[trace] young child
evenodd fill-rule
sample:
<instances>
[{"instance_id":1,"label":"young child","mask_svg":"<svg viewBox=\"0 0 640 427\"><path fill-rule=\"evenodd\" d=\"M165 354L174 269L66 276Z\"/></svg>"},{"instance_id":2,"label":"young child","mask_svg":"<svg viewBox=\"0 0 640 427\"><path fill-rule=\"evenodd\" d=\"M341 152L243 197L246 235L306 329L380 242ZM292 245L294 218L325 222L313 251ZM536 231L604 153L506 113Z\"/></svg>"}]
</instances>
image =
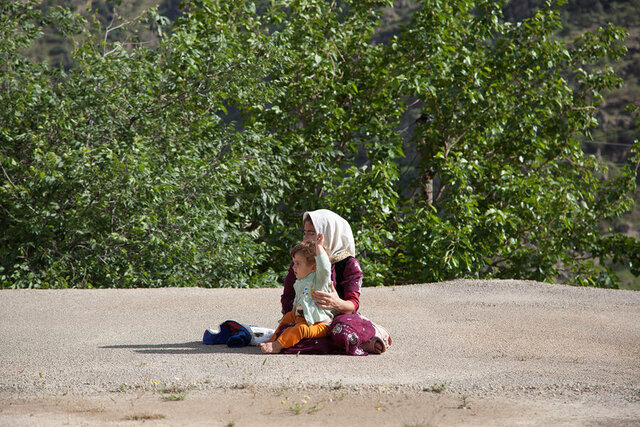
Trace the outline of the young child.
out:
<instances>
[{"instance_id":1,"label":"young child","mask_svg":"<svg viewBox=\"0 0 640 427\"><path fill-rule=\"evenodd\" d=\"M288 312L281 320L276 332L268 342L260 344L261 350L265 353L279 353L285 348L292 347L304 338L318 338L327 336L333 314L332 310L319 308L311 296L316 291L331 292L331 266L329 258L323 246L325 236L319 232L316 242L302 242L293 247L290 252L293 260L293 268L296 278L294 286L295 294L292 311ZM276 338L279 331L286 327L277 339Z\"/></svg>"}]
</instances>

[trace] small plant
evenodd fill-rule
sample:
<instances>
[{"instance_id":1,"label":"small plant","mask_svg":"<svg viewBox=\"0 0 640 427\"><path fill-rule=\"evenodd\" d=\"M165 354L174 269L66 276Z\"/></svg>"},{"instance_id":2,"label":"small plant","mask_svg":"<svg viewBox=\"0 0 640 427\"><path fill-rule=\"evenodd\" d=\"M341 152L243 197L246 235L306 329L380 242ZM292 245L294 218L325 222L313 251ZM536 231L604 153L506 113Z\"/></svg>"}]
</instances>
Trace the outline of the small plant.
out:
<instances>
[{"instance_id":1,"label":"small plant","mask_svg":"<svg viewBox=\"0 0 640 427\"><path fill-rule=\"evenodd\" d=\"M176 386L172 387L158 390L163 395L161 399L169 401L183 401L186 397L186 390Z\"/></svg>"},{"instance_id":2,"label":"small plant","mask_svg":"<svg viewBox=\"0 0 640 427\"><path fill-rule=\"evenodd\" d=\"M347 393L346 392L342 392L338 394L334 393L329 399L330 402L337 401L341 401L346 397Z\"/></svg>"},{"instance_id":3,"label":"small plant","mask_svg":"<svg viewBox=\"0 0 640 427\"><path fill-rule=\"evenodd\" d=\"M253 373L245 369L244 371L246 375L242 377L239 383L233 385L232 388L235 389L253 389L253 384L252 377Z\"/></svg>"},{"instance_id":4,"label":"small plant","mask_svg":"<svg viewBox=\"0 0 640 427\"><path fill-rule=\"evenodd\" d=\"M174 393L172 394L175 394L184 393L186 390L180 387L174 386L170 387L157 390L161 393L166 394Z\"/></svg>"},{"instance_id":5,"label":"small plant","mask_svg":"<svg viewBox=\"0 0 640 427\"><path fill-rule=\"evenodd\" d=\"M461 402L459 406L458 405L458 409L470 409L469 400L468 401L468 396L464 395L461 398Z\"/></svg>"},{"instance_id":6,"label":"small plant","mask_svg":"<svg viewBox=\"0 0 640 427\"><path fill-rule=\"evenodd\" d=\"M289 410L295 415L300 415L302 412L302 406L300 403L296 403L296 404L289 407Z\"/></svg>"},{"instance_id":7,"label":"small plant","mask_svg":"<svg viewBox=\"0 0 640 427\"><path fill-rule=\"evenodd\" d=\"M306 405L310 399L311 399L309 395L305 395L302 401L302 404L298 403L297 403L289 408L295 415L298 415L303 412L304 405ZM321 403L319 402L312 406L307 410L305 412L308 414L312 414L318 412L321 408Z\"/></svg>"},{"instance_id":8,"label":"small plant","mask_svg":"<svg viewBox=\"0 0 640 427\"><path fill-rule=\"evenodd\" d=\"M439 384L433 384L433 385L429 387L425 387L421 390L424 392L441 393L446 389L447 385L447 383L441 383Z\"/></svg>"},{"instance_id":9,"label":"small plant","mask_svg":"<svg viewBox=\"0 0 640 427\"><path fill-rule=\"evenodd\" d=\"M130 421L138 421L157 420L166 418L164 415L160 414L133 414L135 415L130 415L126 417L125 416L125 420Z\"/></svg>"},{"instance_id":10,"label":"small plant","mask_svg":"<svg viewBox=\"0 0 640 427\"><path fill-rule=\"evenodd\" d=\"M172 401L181 401L185 399L187 395L183 394L178 395L172 394L170 395L162 396L163 400Z\"/></svg>"},{"instance_id":11,"label":"small plant","mask_svg":"<svg viewBox=\"0 0 640 427\"><path fill-rule=\"evenodd\" d=\"M321 404L322 403L318 403L312 406L307 410L307 414L313 414L319 411L323 408Z\"/></svg>"}]
</instances>

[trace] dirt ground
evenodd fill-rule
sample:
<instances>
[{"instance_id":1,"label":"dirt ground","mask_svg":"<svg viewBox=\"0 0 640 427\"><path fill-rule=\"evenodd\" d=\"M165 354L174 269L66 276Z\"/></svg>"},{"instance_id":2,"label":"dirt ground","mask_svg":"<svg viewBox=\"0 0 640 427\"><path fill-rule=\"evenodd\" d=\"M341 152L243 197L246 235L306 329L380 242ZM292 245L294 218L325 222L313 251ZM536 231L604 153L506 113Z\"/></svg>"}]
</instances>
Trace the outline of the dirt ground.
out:
<instances>
[{"instance_id":1,"label":"dirt ground","mask_svg":"<svg viewBox=\"0 0 640 427\"><path fill-rule=\"evenodd\" d=\"M280 289L176 289L8 291L0 292L0 426L65 425L208 425L231 426L258 425L328 425L332 424L414 426L455 425L542 425L640 426L640 293L513 281L468 281L363 289L361 310L390 331L394 342L387 353L362 357L336 356L264 355L255 347L203 346L201 333L228 319L264 326L277 325Z\"/></svg>"},{"instance_id":2,"label":"dirt ground","mask_svg":"<svg viewBox=\"0 0 640 427\"><path fill-rule=\"evenodd\" d=\"M161 393L146 392L104 395L89 397L61 396L38 399L11 398L3 402L0 414L0 424L13 426L104 425L173 425L242 426L264 425L283 426L309 425L414 426L461 425L478 426L548 425L633 426L640 424L640 418L621 414L612 408L602 407L584 412L580 403L512 400L505 398L459 395L445 392L406 392L382 389L376 392L355 392L351 390L225 390L209 392L186 392L182 401Z\"/></svg>"}]
</instances>

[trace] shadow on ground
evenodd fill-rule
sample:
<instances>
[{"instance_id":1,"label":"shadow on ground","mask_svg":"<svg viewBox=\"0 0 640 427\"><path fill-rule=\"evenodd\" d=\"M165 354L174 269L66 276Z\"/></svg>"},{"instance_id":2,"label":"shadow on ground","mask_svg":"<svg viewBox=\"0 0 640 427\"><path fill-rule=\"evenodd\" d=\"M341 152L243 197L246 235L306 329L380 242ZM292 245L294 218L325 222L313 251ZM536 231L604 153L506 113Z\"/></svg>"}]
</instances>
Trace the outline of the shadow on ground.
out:
<instances>
[{"instance_id":1,"label":"shadow on ground","mask_svg":"<svg viewBox=\"0 0 640 427\"><path fill-rule=\"evenodd\" d=\"M231 353L252 354L261 354L260 350L256 347L252 347L248 346L235 348L224 345L205 345L200 341L191 341L193 342L157 344L128 344L120 345L100 346L101 349L129 349L137 353L146 354L188 354Z\"/></svg>"}]
</instances>

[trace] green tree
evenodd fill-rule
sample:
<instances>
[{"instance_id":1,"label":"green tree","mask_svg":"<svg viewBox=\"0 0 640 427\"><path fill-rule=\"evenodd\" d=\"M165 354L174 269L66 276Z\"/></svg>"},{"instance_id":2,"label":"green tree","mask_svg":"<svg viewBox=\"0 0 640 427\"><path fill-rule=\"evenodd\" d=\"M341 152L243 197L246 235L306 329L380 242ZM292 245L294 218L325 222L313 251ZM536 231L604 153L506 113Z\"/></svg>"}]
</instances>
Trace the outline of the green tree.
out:
<instances>
[{"instance_id":1,"label":"green tree","mask_svg":"<svg viewBox=\"0 0 640 427\"><path fill-rule=\"evenodd\" d=\"M287 249L300 237L291 229L300 223L302 211L323 207L337 211L352 222L368 285L468 277L526 278L615 287L616 277L606 266L609 261L638 263L638 241L597 230L602 220L616 217L629 208L635 183L635 162L611 179L597 160L582 153L578 141L592 127L603 92L621 82L598 61L606 56L615 61L624 51L622 29L611 27L588 33L569 46L552 38L559 25L555 4L549 4L532 18L513 25L502 20L500 3L485 1L424 1L399 37L373 42L383 1L281 0L272 2L193 0L183 2L181 14L173 23L152 10L138 20L101 25L99 19L84 20L64 9L40 9L36 1L0 2L0 164L4 182L0 188L0 278L3 287L263 286L277 284L276 275L288 266ZM75 45L70 66L60 69L27 59L22 52L51 24ZM398 179L403 149L417 152L412 182ZM404 110L411 114L419 107L419 119L409 133L399 128ZM145 25L156 33L150 45L130 35Z\"/></svg>"},{"instance_id":2,"label":"green tree","mask_svg":"<svg viewBox=\"0 0 640 427\"><path fill-rule=\"evenodd\" d=\"M415 144L418 154L417 177L413 185L418 191L409 201L411 206L403 222L401 250L408 275L404 280L440 280L456 277L488 277L554 280L586 285L616 286L616 278L608 266L613 257L637 265L637 254L610 244L613 235L599 231L599 224L630 209L634 190L636 157L617 177L608 179L607 168L591 156L584 155L579 142L596 123L596 115L604 92L621 84L611 68L598 66L601 59L618 60L625 51L622 41L626 32L613 26L585 34L570 44L554 40L553 34L561 27L556 5L550 1L531 18L514 24L501 20L502 4L488 1L428 1L400 38L400 53L406 64L399 81L406 94L418 100L422 112L415 131ZM638 243L625 239L627 244L637 248Z\"/></svg>"},{"instance_id":3,"label":"green tree","mask_svg":"<svg viewBox=\"0 0 640 427\"><path fill-rule=\"evenodd\" d=\"M128 47L119 42L105 42L104 28L89 26L74 54L73 66L65 72L30 62L19 55L19 46L5 44L1 53L7 60L2 70L1 163L5 179L1 191L3 236L0 244L4 286L113 286L117 287L191 285L214 286L235 285L274 283L268 272L261 276L258 267L269 249L243 221L231 202L244 192L242 178L265 166L254 159L260 137L252 128L240 134L215 114L223 105L228 84L246 75L243 63L235 64L231 49L212 52L217 56L200 59L193 49L187 24L154 50L141 45ZM23 4L3 4L2 17L15 25L15 32L2 40L16 40L25 45L38 34L30 29L45 16L37 7L37 1ZM49 20L65 26L73 22L56 17ZM150 23L165 23L151 11Z\"/></svg>"}]
</instances>

